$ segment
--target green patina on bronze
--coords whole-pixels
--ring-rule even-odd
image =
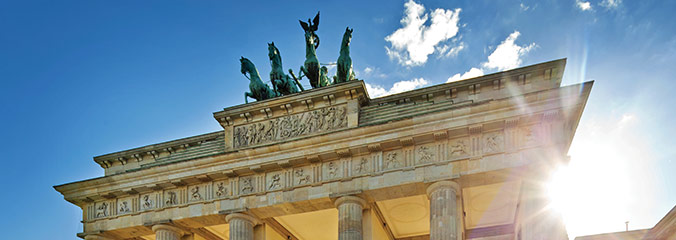
[[[328,69],[324,66],[320,67],[320,64],[316,54],[316,50],[319,45],[319,38],[316,33],[318,29],[319,19],[319,11],[316,16],[306,22],[299,20],[300,24],[304,31],[304,35],[306,48],[306,59],[297,77],[291,69],[288,69],[289,75],[285,74],[283,70],[281,54],[273,42],[268,44],[269,58],[271,66],[270,77],[270,81],[272,85],[272,89],[265,83],[261,79],[257,69],[251,61],[243,57],[240,59],[241,65],[241,71],[250,81],[249,87],[251,92],[245,92],[245,102],[248,103],[248,96],[257,100],[263,100],[279,96],[287,95],[304,91],[304,89],[300,82],[303,77],[307,78],[313,88],[317,88],[327,86],[333,83],[341,83],[356,79],[354,73],[350,56],[349,46],[352,36],[353,29],[347,28],[343,36],[339,57],[337,63],[337,75],[332,78],[328,77]]]
[[[318,13],[311,22],[309,18],[307,23],[299,20],[300,24],[304,31],[305,42],[306,48],[306,59],[303,66],[302,65],[300,69],[301,73],[305,75],[308,79],[312,87],[315,88],[326,86],[329,84],[328,82],[324,83],[320,80],[320,65],[316,55],[316,50],[319,45],[319,39],[315,32],[318,30],[319,18],[319,13]]]
[[[247,97],[253,98],[259,101],[275,97],[278,95],[276,92],[269,88],[269,86],[262,81],[258,72],[254,64],[247,58],[241,57],[240,61],[241,63],[241,70],[242,74],[250,80],[249,88],[251,92],[245,92],[245,102],[248,103]],[[248,72],[249,76],[246,76]]]
[[[274,44],[274,42],[268,44],[269,55],[270,62],[271,64],[270,79],[272,83],[274,91],[275,91],[282,95],[286,95],[299,92],[298,87],[302,88],[301,84],[295,79],[292,80],[289,76],[284,73],[282,65],[282,61],[280,52]]]
[[[353,71],[352,61],[349,55],[350,53],[350,48],[349,46],[352,36],[353,29],[347,27],[343,36],[340,52],[340,55],[337,61],[337,70],[336,75],[334,79],[334,83],[340,83],[349,81],[355,79],[355,75]]]
[[[322,66],[320,69],[320,81],[321,83],[325,83],[327,86],[330,81],[330,78],[328,76],[328,70],[326,66]]]

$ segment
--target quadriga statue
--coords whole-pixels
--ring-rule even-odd
[[[349,46],[352,36],[353,29],[347,27],[343,36],[342,41],[340,52],[340,55],[337,61],[337,70],[336,75],[334,79],[334,83],[340,83],[349,81],[354,79],[355,75],[353,71],[352,61],[349,55],[350,53],[350,46]]]
[[[240,61],[241,63],[241,70],[242,74],[250,80],[249,88],[251,92],[245,92],[245,103],[248,103],[248,97],[254,98],[258,101],[272,98],[277,96],[276,92],[269,88],[269,86],[262,81],[258,72],[254,64],[247,58],[241,57]]]

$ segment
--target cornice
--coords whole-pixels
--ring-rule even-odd
[[[127,164],[129,160],[139,162],[143,161],[143,157],[150,156],[157,160],[159,154],[163,152],[170,153],[170,154],[174,152],[178,149],[186,149],[192,146],[196,146],[206,141],[213,140],[223,135],[223,130],[214,132],[175,140],[149,145],[127,150],[93,157],[95,162],[105,168],[107,168],[117,161],[124,162],[123,164]]]

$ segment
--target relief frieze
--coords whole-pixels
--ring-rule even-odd
[[[484,153],[495,153],[503,151],[504,141],[503,133],[501,132],[492,132],[494,133],[489,133],[484,135]]]
[[[403,165],[402,161],[403,157],[400,151],[392,151],[387,153],[386,152],[384,159],[384,169],[392,169],[396,168],[403,167]]]
[[[299,168],[294,170],[294,173],[295,185],[303,185],[312,183],[311,169],[307,168]]]
[[[118,200],[117,214],[122,214],[131,213],[132,211],[132,199],[130,198],[126,198],[128,199],[124,199]]]
[[[245,177],[241,177],[240,180],[240,193],[243,194],[249,194],[254,192],[255,188],[254,189],[253,177],[249,176]]]
[[[203,195],[204,187],[198,185],[196,186],[189,187],[190,201],[197,201],[205,199],[203,197]]]
[[[369,172],[368,159],[367,157],[363,156],[361,157],[355,158],[353,161],[353,175],[360,175]]]
[[[309,185],[363,176],[376,173],[396,171],[409,167],[426,166],[430,163],[452,161],[462,158],[470,157],[472,144],[471,137],[465,136],[446,140],[406,146],[396,149],[379,150],[365,154],[343,157],[309,165],[304,165],[266,172],[260,172],[250,175],[223,179],[160,190],[154,192],[140,193],[134,196],[128,196],[112,200],[92,203],[87,209],[87,219],[99,219],[134,213],[212,201],[216,199],[235,198],[260,193],[291,190],[298,187],[305,187]],[[493,131],[480,134],[476,138],[480,153],[490,155],[504,151],[505,145],[504,141],[505,135],[503,131]],[[535,128],[523,128],[521,137],[527,139],[529,133],[537,139],[537,131],[527,131]]]
[[[155,208],[155,202],[157,202],[153,199],[155,195],[156,194],[150,195],[152,194],[145,194],[141,196],[141,210],[143,210],[143,211]]]
[[[450,141],[449,146],[449,154],[451,158],[463,157],[468,155],[468,139],[463,138],[461,139],[455,139]]]
[[[96,205],[96,212],[95,216],[96,218],[107,217],[109,214],[108,209],[109,207],[107,202],[103,202]]]
[[[334,179],[343,177],[343,174],[341,161],[330,161],[332,162],[324,163],[324,179],[331,180],[329,179]]]
[[[265,143],[283,140],[295,137],[301,136],[343,128],[347,126],[346,106],[336,106],[334,107],[329,107],[307,112],[300,113],[273,119],[267,121],[234,127],[233,142],[235,148],[250,146]]]
[[[178,204],[178,195],[176,191],[167,191],[165,197],[165,206],[170,206]]]
[[[424,145],[422,146],[418,146],[416,152],[416,157],[417,161],[416,162],[420,164],[427,163],[434,161],[434,155],[433,146]]]
[[[217,198],[222,198],[228,196],[228,189],[226,183],[223,181],[221,181],[216,183],[214,188],[215,190],[214,194],[216,197]]]
[[[282,176],[283,178],[282,172],[275,172],[267,174],[267,190],[271,191],[274,190],[280,189],[283,187],[283,183]]]

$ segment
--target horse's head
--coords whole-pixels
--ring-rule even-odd
[[[246,74],[247,71],[250,71],[249,66],[252,63],[247,58],[241,57],[240,61],[241,63],[241,72],[242,74]]]
[[[315,49],[317,49],[319,45],[319,39],[315,32],[313,31],[305,31],[305,36],[306,44],[307,46],[311,46]]]
[[[279,55],[279,51],[278,50],[274,44],[274,42],[270,43],[268,43],[268,47],[269,53],[268,55],[270,60],[273,60],[276,55]]]
[[[342,44],[342,45],[346,46],[349,45],[350,41],[351,41],[353,29],[351,29],[348,27],[347,26],[343,37]]]

